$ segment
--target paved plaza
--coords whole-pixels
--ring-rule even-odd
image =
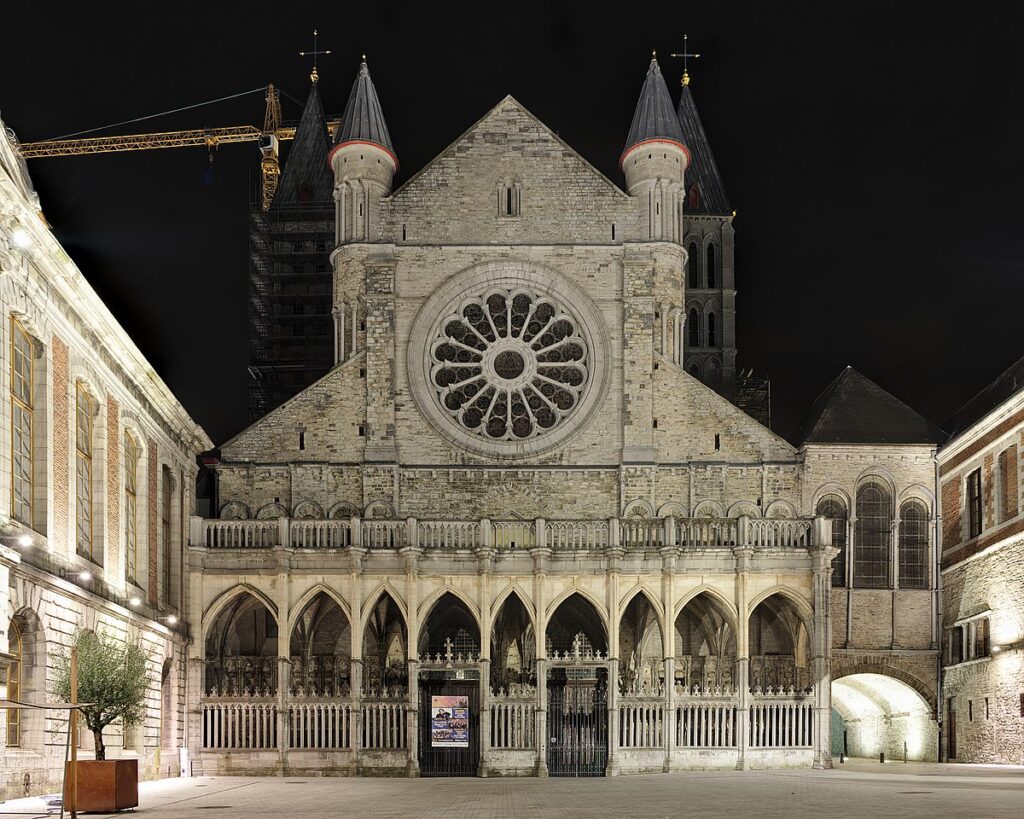
[[[948,817],[1021,817],[1024,794],[1024,767],[1012,767],[890,763],[884,766],[860,761],[838,766],[834,771],[700,772],[601,779],[392,779],[203,777],[142,783],[139,814],[165,819],[208,816],[223,819],[266,817],[564,817],[717,817],[746,816],[799,818],[804,817]],[[47,816],[41,799],[21,799],[0,804],[0,815]]]

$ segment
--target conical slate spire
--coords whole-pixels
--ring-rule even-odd
[[[685,208],[688,213],[710,214],[728,216],[732,210],[709,143],[706,136],[688,84],[684,80],[678,108],[678,119],[682,130],[684,142],[690,152],[690,161],[685,176],[688,195]]]
[[[383,148],[397,161],[375,87],[370,77],[367,64],[364,59],[360,66],[357,77],[353,84],[341,124],[336,133],[334,142],[335,146],[351,142],[365,142],[377,145]]]
[[[331,145],[327,124],[318,90],[318,84],[314,81],[311,85],[309,95],[284,165],[279,186],[271,206],[309,202],[332,203],[333,189],[333,176],[326,162]]]
[[[623,152],[622,157],[638,144],[653,140],[662,140],[674,142],[685,148],[684,136],[672,104],[670,95],[656,58],[652,58],[639,98]]]

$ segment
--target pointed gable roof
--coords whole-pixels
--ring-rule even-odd
[[[654,140],[661,140],[673,142],[686,149],[683,133],[680,127],[679,120],[673,108],[670,95],[656,58],[652,58],[637,104],[620,162],[631,149],[642,143]]]
[[[848,365],[833,382],[821,393],[812,406],[802,430],[802,443],[895,444],[938,444],[946,439],[945,433],[907,405]]]
[[[340,126],[336,131],[334,143],[335,147],[352,142],[370,143],[382,147],[395,159],[397,166],[397,160],[376,90],[370,76],[365,58],[361,64],[356,78],[353,84]]]
[[[283,168],[279,185],[271,206],[310,202],[333,202],[333,176],[326,161],[331,145],[329,133],[317,85],[315,81],[311,85],[309,95]]]
[[[695,182],[698,186],[699,198],[692,204],[688,198],[685,208],[686,213],[709,214],[728,216],[732,211],[720,174],[689,87],[688,78],[684,78],[677,113],[683,136],[683,140],[690,152],[690,163],[685,170],[685,182],[688,191]]]

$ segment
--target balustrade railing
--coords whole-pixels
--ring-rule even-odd
[[[537,703],[536,689],[531,686],[516,686],[508,690],[502,690],[492,695],[490,710],[491,719],[490,744],[492,748],[508,750],[528,750],[536,747],[535,714]]]
[[[460,551],[490,547],[500,552],[518,548],[526,551],[542,543],[556,553],[587,551],[601,553],[614,546],[630,551],[654,552],[668,545],[683,550],[712,550],[746,546],[755,549],[801,549],[819,542],[830,542],[830,523],[823,519],[767,519],[743,517],[739,518],[627,518],[604,520],[514,520],[478,521],[346,519],[342,520],[279,519],[275,520],[223,520],[193,519],[192,545],[216,549],[268,549],[284,544],[296,549],[345,549],[355,547],[374,550],[396,550],[412,544],[428,551]]]
[[[736,692],[729,690],[689,691],[677,685],[675,692],[676,719],[674,745],[681,748],[733,748],[737,746],[737,736],[736,719],[737,705]]]
[[[351,748],[352,733],[354,722],[354,709],[350,703],[334,701],[308,701],[296,700],[288,704],[289,726],[289,747],[295,749],[342,750]]]
[[[275,749],[277,745],[277,706],[275,700],[263,698],[245,698],[229,699],[212,698],[202,701],[202,743],[204,749],[219,750],[254,750]]]
[[[406,703],[401,701],[373,701],[363,700],[361,704],[361,738],[360,747],[373,750],[390,750],[405,749],[407,745]]]
[[[664,698],[640,697],[621,697],[619,701],[618,738],[620,748],[664,748]]]
[[[802,696],[792,691],[776,694],[754,693],[749,712],[749,748],[809,748],[813,746],[813,698],[807,694]]]

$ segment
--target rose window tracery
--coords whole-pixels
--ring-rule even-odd
[[[556,428],[578,408],[588,381],[589,350],[577,319],[551,297],[525,288],[491,289],[477,297],[463,300],[459,309],[442,320],[429,351],[429,380],[444,411],[465,431],[489,441],[519,441],[536,437]]]

